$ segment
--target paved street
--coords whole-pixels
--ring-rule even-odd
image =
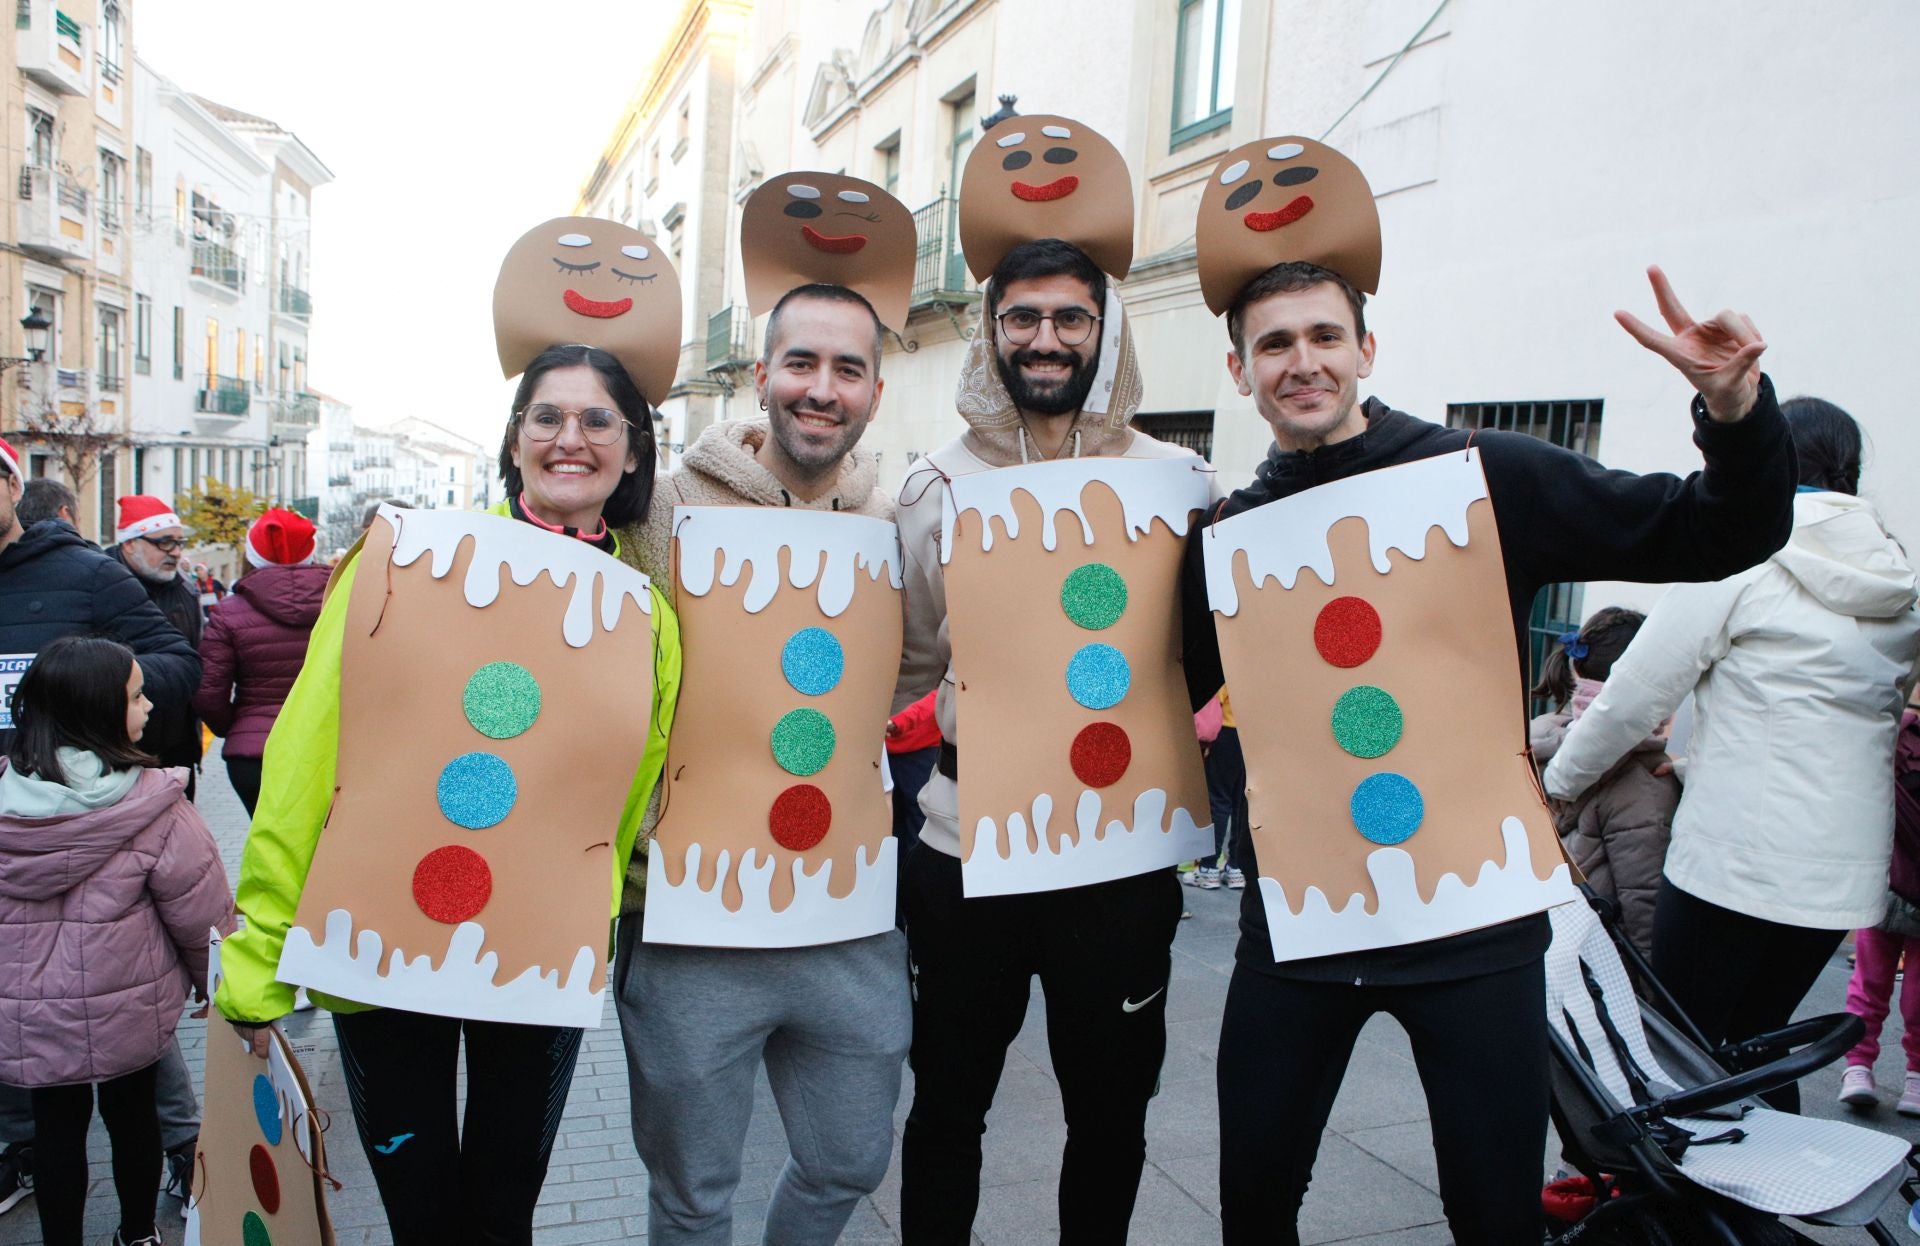
[[[1421,1093],[1404,1037],[1390,1021],[1377,1018],[1365,1031],[1336,1105],[1302,1217],[1302,1240],[1402,1246],[1447,1242]],[[1214,1190],[1218,1146],[1214,1100],[1214,1048],[1232,960],[1237,893],[1186,891],[1193,920],[1183,923],[1175,948],[1168,1049],[1162,1089],[1149,1114],[1147,1159],[1131,1239],[1145,1246],[1182,1246],[1219,1240]],[[604,1025],[587,1036],[537,1220],[536,1240],[556,1244],[646,1240],[646,1179],[629,1138],[625,1061],[610,1003]],[[976,1239],[991,1246],[1045,1242],[1058,1236],[1054,1192],[1064,1132],[1058,1090],[1049,1072],[1039,991],[1012,1054],[989,1125]],[[389,1242],[384,1219],[354,1130],[327,1017],[317,1012],[299,1015],[287,1027],[296,1044],[313,1046],[305,1066],[334,1125],[328,1136],[333,1170],[346,1186],[329,1200],[341,1244]],[[757,1242],[767,1190],[786,1152],[777,1116],[763,1079],[736,1210],[735,1242]],[[246,820],[216,759],[202,781],[200,803],[235,873]],[[898,1242],[898,1150],[887,1182],[854,1216],[843,1242]],[[96,1120],[89,1239],[107,1241],[114,1223],[104,1132]],[[1842,1008],[1847,970],[1838,956],[1804,1009],[1808,1015]],[[0,1246],[38,1242],[37,1224],[30,1200],[0,1218]],[[1878,1071],[1880,1086],[1898,1088],[1901,1066],[1897,1014],[1889,1026]],[[1836,1068],[1810,1079],[1805,1090],[1810,1111],[1835,1115]],[[1889,1104],[1871,1117],[1876,1125],[1920,1141],[1920,1123],[1896,1118]],[[199,1069],[203,1023],[186,1021],[181,1032],[189,1064]],[[178,1241],[177,1206],[163,1200],[162,1232]],[[1859,1234],[1813,1233],[1819,1241],[1860,1241]],[[898,1128],[911,1097],[911,1079],[895,1119]]]

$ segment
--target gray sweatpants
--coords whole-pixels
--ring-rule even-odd
[[[859,1200],[883,1181],[893,1146],[893,1120],[911,1028],[905,940],[897,930],[854,941],[807,948],[762,950],[687,947],[642,943],[638,918],[620,922],[616,963],[617,1005],[629,1065],[633,1131],[637,1150],[649,1173],[649,1241],[657,1246],[719,1246],[733,1241],[732,1210],[753,1103],[756,1072],[763,1058],[790,1149],[767,1208],[763,1240],[771,1246],[825,1246],[837,1240]]]
[[[175,1040],[161,1056],[156,1076],[156,1106],[160,1125],[163,1148],[169,1150],[189,1144],[197,1138],[200,1124],[199,1104],[176,1035]],[[27,1090],[0,1085],[0,1146],[31,1141],[35,1134],[30,1094]]]

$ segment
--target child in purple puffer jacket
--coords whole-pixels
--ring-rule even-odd
[[[79,1246],[88,1180],[85,1147],[95,1094],[112,1142],[114,1182],[120,1207],[118,1246],[159,1243],[154,1217],[162,1152],[155,1105],[155,1066],[170,1043],[189,989],[205,998],[209,928],[230,929],[233,899],[214,840],[185,793],[185,770],[153,770],[154,759],[137,748],[151,708],[133,652],[110,639],[75,636],[53,642],[36,656],[12,695],[14,740],[0,772],[0,1083],[30,1089],[35,1123],[35,1183],[43,1240],[50,1246]]]

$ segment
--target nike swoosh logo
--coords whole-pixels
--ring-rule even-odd
[[[416,1135],[412,1133],[403,1133],[392,1137],[388,1143],[375,1145],[374,1149],[384,1155],[391,1155],[406,1141]]]
[[[1163,986],[1137,1003],[1129,999],[1123,1000],[1122,1008],[1124,1013],[1134,1013],[1145,1007],[1163,992],[1165,988]]]

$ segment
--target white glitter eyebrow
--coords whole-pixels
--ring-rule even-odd
[[[1300,155],[1304,152],[1304,147],[1297,143],[1283,143],[1268,149],[1267,153],[1268,159],[1279,160],[1291,159]]]
[[[650,248],[639,245],[623,246],[620,252],[626,257],[638,260],[647,260],[650,256]]]
[[[870,201],[869,196],[862,192],[850,190],[842,190],[836,194],[840,200],[851,203],[860,204],[865,204]]]
[[[588,246],[592,243],[589,236],[577,233],[569,233],[560,236],[557,240],[558,245],[575,248]]]
[[[1040,131],[1044,136],[1059,139],[1069,139],[1073,136],[1068,128],[1059,126],[1043,126]]]
[[[821,192],[816,188],[810,185],[800,184],[792,184],[787,188],[789,194],[795,197],[805,199],[816,199],[820,197]]]
[[[1243,159],[1235,162],[1219,174],[1219,183],[1224,186],[1239,180],[1247,173],[1250,167],[1250,161]]]
[[[1026,140],[1027,136],[1024,132],[1016,132],[1004,136],[996,140],[997,147],[1006,148],[1018,145]]]

